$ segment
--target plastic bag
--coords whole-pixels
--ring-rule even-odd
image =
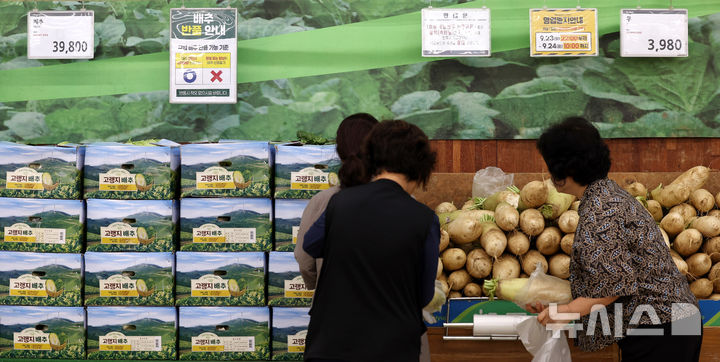
[[[473,179],[472,190],[472,197],[487,197],[497,192],[505,189],[513,184],[514,175],[505,173],[499,168],[490,166],[492,167],[487,167],[476,172]]]
[[[538,264],[535,270],[530,276],[525,286],[520,290],[512,301],[522,308],[527,304],[535,305],[536,301],[546,306],[551,303],[564,304],[569,303],[572,299],[572,295],[569,281],[553,276],[545,274],[542,267]]]
[[[556,335],[554,329],[543,327],[534,317],[523,320],[517,324],[516,329],[520,339],[528,352],[533,355],[532,362],[572,362],[571,355],[565,334],[559,331]]]
[[[435,289],[433,299],[423,309],[422,314],[424,320],[430,324],[436,324],[436,319],[432,314],[440,311],[442,307],[446,302],[447,298],[447,294],[443,291],[442,286],[442,282],[436,279],[435,284]]]

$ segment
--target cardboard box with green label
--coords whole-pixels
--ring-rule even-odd
[[[188,144],[181,146],[181,197],[270,197],[270,154],[268,142],[258,141],[227,141],[220,143],[208,143]]]
[[[38,146],[24,145],[7,142],[0,142],[0,196],[5,197],[68,199],[81,199],[81,172],[83,164],[83,148],[75,145],[57,146]]]
[[[309,199],[316,194],[333,186],[339,185],[338,173],[341,163],[336,151],[336,145],[275,145],[275,199]]]
[[[75,253],[81,252],[83,247],[83,224],[85,216],[85,209],[82,200],[33,199],[25,198],[0,198],[0,250]]]
[[[180,159],[179,145],[171,141],[164,140],[148,145],[139,145],[115,143],[111,142],[93,143],[86,146],[84,170],[84,198],[117,199],[132,199],[165,200],[174,198],[177,181],[177,175]]]
[[[42,253],[16,252],[0,252],[0,305],[33,305],[56,306],[82,306],[82,254]]]
[[[17,358],[38,359],[85,359],[85,310],[81,307],[15,306],[8,306],[0,305],[0,360]]]
[[[84,298],[86,306],[97,305],[141,305],[170,306],[174,305],[174,257],[172,253],[153,253],[131,252],[110,253],[98,252],[86,252],[84,257],[85,261],[85,291]]]
[[[270,342],[269,307],[179,307],[179,314],[179,360],[232,360],[247,361],[270,360],[270,355],[269,340]]]
[[[314,292],[315,291],[307,289],[300,273],[298,264],[292,252],[270,252],[268,266],[268,305],[275,306],[310,306]]]
[[[116,200],[88,199],[87,204],[87,251],[128,251],[169,252],[175,250],[175,230],[177,217],[173,200]]]
[[[291,360],[297,360],[302,361],[305,348],[305,343],[308,327],[310,321],[309,308],[296,308],[272,307],[272,326],[271,330],[272,338],[272,360],[280,360],[284,361]]]
[[[176,281],[176,305],[182,306],[193,305],[212,306],[216,305],[257,306],[265,305],[265,257],[263,252],[177,252],[176,257],[177,268]]]
[[[260,198],[256,199],[246,198],[241,199],[219,198],[189,198],[181,200],[180,213],[180,250],[187,251],[269,251],[272,247],[272,203],[270,199]]]
[[[87,307],[87,359],[126,359],[175,360],[177,353],[176,344],[177,322],[177,315],[174,307]]]
[[[302,214],[309,200],[294,200],[278,199],[274,201],[275,205],[274,209],[275,241],[274,247],[276,251],[293,251],[297,242],[298,233]]]

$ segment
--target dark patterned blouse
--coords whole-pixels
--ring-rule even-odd
[[[684,276],[680,274],[670,255],[660,230],[653,218],[639,202],[612,180],[606,178],[592,182],[585,191],[579,205],[579,220],[572,248],[572,256],[570,268],[570,279],[573,298],[583,297],[596,298],[619,296],[616,302],[605,307],[610,332],[601,322],[604,318],[601,312],[597,315],[592,313],[581,318],[582,331],[577,332],[576,344],[583,350],[594,351],[610,345],[623,337],[637,306],[646,305],[652,306],[661,324],[683,317],[676,313],[672,315],[672,303],[688,303],[697,306],[697,302]],[[658,324],[657,319],[643,312],[639,324]],[[591,315],[595,321],[594,330],[590,332],[588,322]],[[616,311],[621,304],[622,311],[616,320]],[[622,321],[621,329],[614,326]]]

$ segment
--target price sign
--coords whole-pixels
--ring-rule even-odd
[[[491,51],[490,42],[490,10],[486,8],[466,9],[433,9],[427,8],[422,10],[422,57],[441,57],[490,56]]]
[[[27,17],[28,35],[27,53],[29,59],[92,59],[94,55],[94,11],[82,10],[84,11],[37,11],[29,12]]]
[[[598,55],[597,46],[597,13],[596,9],[569,8],[571,9],[530,9],[530,53],[531,57],[550,56],[594,56]]]
[[[688,14],[687,9],[622,9],[620,23],[621,57],[688,57]]]

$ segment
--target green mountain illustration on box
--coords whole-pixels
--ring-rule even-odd
[[[176,147],[141,146],[112,143],[89,144],[86,148],[84,170],[84,184],[85,198],[112,199],[172,199],[175,195],[176,180],[179,163],[179,152]]]
[[[342,163],[335,152],[335,145],[307,145],[301,146],[280,145],[276,147],[275,170],[275,199],[309,199],[320,191],[339,184],[337,173]]]
[[[23,145],[6,142],[0,142],[0,197],[60,199],[80,199],[81,172],[78,166],[78,153],[80,148],[73,146],[33,146]]]
[[[297,307],[310,306],[312,301],[313,291],[306,289],[305,284],[300,273],[299,268],[292,252],[271,252],[269,256],[268,271],[268,305],[275,306],[293,306]]]
[[[10,358],[67,359],[85,359],[85,337],[84,312],[82,307],[35,307],[13,306],[0,306],[0,348],[0,359]],[[39,331],[38,326],[43,326]]]
[[[269,251],[272,247],[271,199],[227,199],[199,198],[197,199],[182,199],[180,217],[180,250],[187,251]]]
[[[267,142],[248,141],[208,144],[189,144],[181,146],[181,197],[270,197],[270,174],[269,147]]]
[[[86,252],[85,257],[85,305],[144,305],[167,306],[174,304],[172,258],[172,253],[108,253]]]
[[[197,305],[210,306],[217,305],[240,306],[260,306],[265,305],[265,277],[264,256],[263,252],[221,253],[192,252],[178,252],[176,256],[177,260],[176,283],[176,305],[181,306]]]
[[[238,360],[243,361],[270,360],[269,343],[270,339],[269,316],[269,308],[245,307],[181,307],[179,312],[180,320],[179,336],[180,360]]]
[[[35,305],[58,306],[82,306],[82,285],[81,254],[57,254],[13,252],[0,252],[0,305]]]
[[[28,199],[0,198],[0,250],[49,252],[62,253],[78,253],[82,251],[82,240],[83,226],[81,217],[83,210],[83,202],[79,200]]]
[[[88,359],[165,359],[169,360],[176,359],[176,316],[174,308],[140,307],[89,307],[87,311],[88,326],[87,337]]]
[[[173,214],[173,200],[108,200],[92,199],[87,201],[87,250],[108,252],[115,251],[131,251],[166,252],[175,250]]]
[[[305,346],[305,341],[310,317],[308,314],[309,308],[274,308],[273,312],[272,331],[272,360],[282,361],[295,360],[303,360],[303,354]]]
[[[275,201],[275,217],[274,221],[275,225],[275,251],[293,251],[296,243],[297,234],[303,212],[309,200],[289,200],[279,199]]]

